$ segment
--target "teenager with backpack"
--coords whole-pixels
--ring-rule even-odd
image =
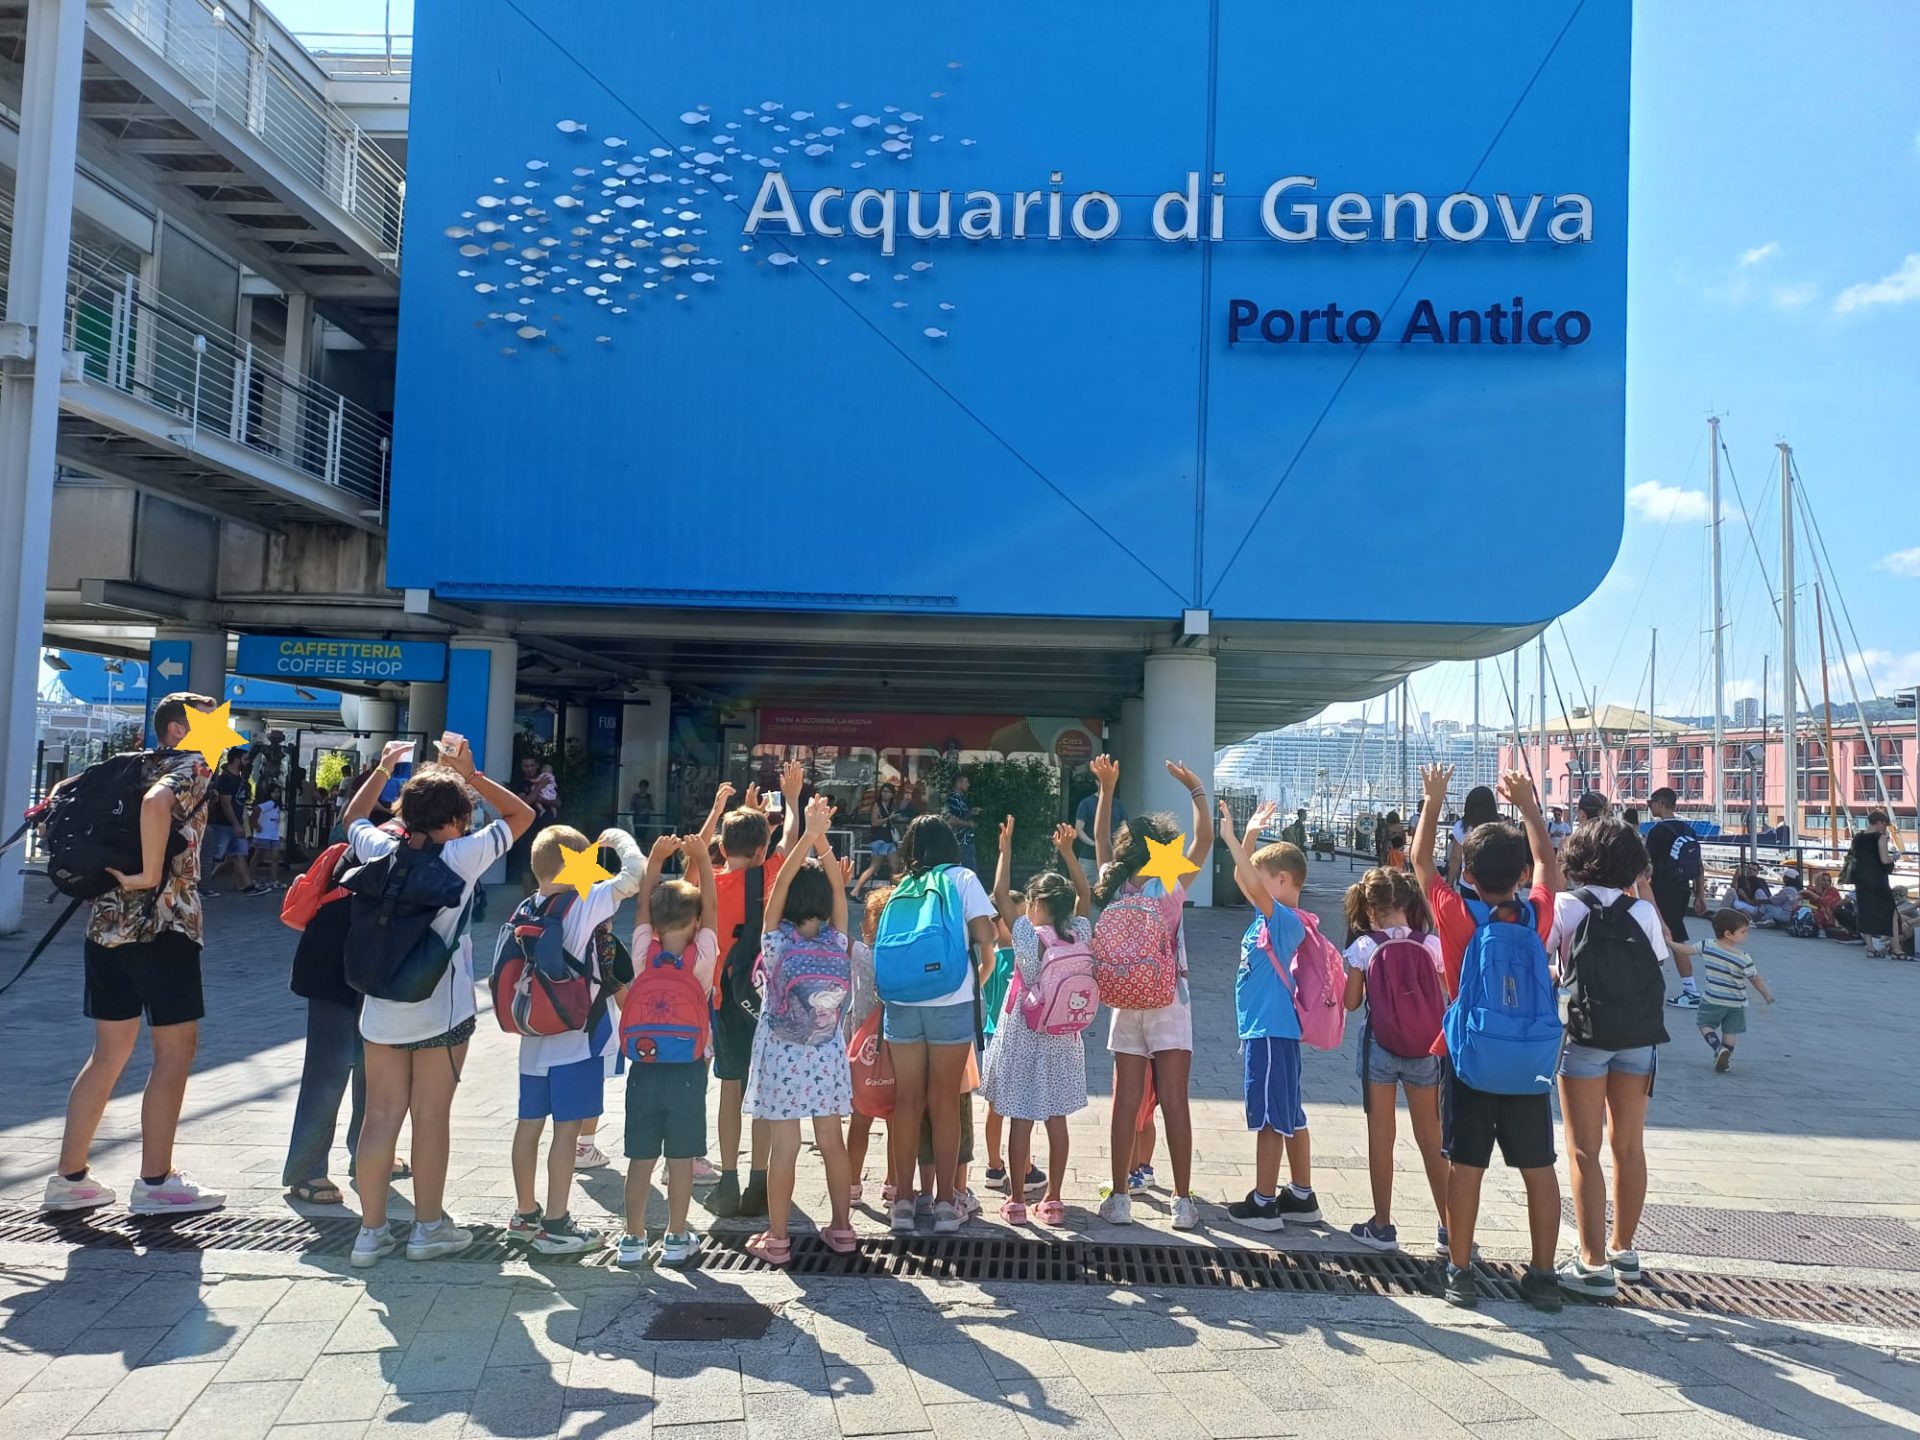
[[[1554,928],[1547,944],[1567,997],[1567,1040],[1558,1070],[1561,1105],[1570,1162],[1579,1251],[1558,1267],[1561,1288],[1586,1298],[1610,1298],[1617,1293],[1617,1279],[1638,1282],[1642,1272],[1634,1241],[1646,1196],[1645,1122],[1657,1066],[1657,1047],[1667,1042],[1662,964],[1669,953],[1658,910],[1632,892],[1649,867],[1647,853],[1638,832],[1619,819],[1604,818],[1583,822],[1562,847],[1561,862],[1573,890],[1556,896]],[[1600,1157],[1603,1138],[1610,1142],[1613,1164],[1611,1235],[1608,1239],[1607,1188]]]
[[[1472,1267],[1481,1189],[1496,1143],[1506,1166],[1520,1171],[1526,1195],[1532,1257],[1519,1289],[1533,1307],[1552,1314],[1563,1305],[1553,1265],[1561,1219],[1550,1094],[1564,1036],[1546,948],[1562,876],[1532,782],[1523,772],[1510,771],[1500,780],[1499,795],[1519,812],[1525,830],[1506,822],[1483,823],[1468,835],[1463,852],[1463,878],[1475,897],[1469,900],[1447,885],[1433,865],[1436,818],[1445,801],[1453,767],[1433,764],[1420,770],[1426,799],[1413,849],[1414,872],[1434,916],[1451,1001],[1434,1052],[1442,1056],[1442,1135],[1450,1163],[1443,1299],[1464,1307],[1479,1303]],[[1517,893],[1530,865],[1534,884],[1528,896]]]
[[[1708,914],[1703,857],[1696,832],[1691,823],[1676,816],[1677,792],[1670,787],[1660,787],[1649,796],[1649,809],[1655,819],[1642,841],[1650,857],[1650,896],[1666,929],[1677,974],[1681,977],[1681,991],[1666,1003],[1678,1008],[1697,1009],[1701,1003],[1691,961],[1692,947],[1688,945],[1687,914],[1704,917]]]
[[[341,877],[353,894],[347,953],[348,978],[364,997],[360,1019],[367,1087],[367,1108],[357,1161],[359,1175],[376,1177],[361,1188],[362,1222],[349,1261],[355,1267],[373,1266],[400,1243],[387,1224],[387,1184],[402,1123],[411,1122],[415,1217],[405,1245],[408,1260],[426,1260],[456,1253],[472,1243],[472,1235],[444,1214],[442,1205],[449,1161],[451,1107],[476,1015],[471,944],[467,929],[475,886],[534,820],[532,807],[478,771],[467,740],[449,731],[438,744],[439,763],[416,766],[397,797],[397,817],[405,834],[374,826],[367,820],[397,766],[412,760],[414,741],[390,741],[342,816],[356,866]],[[469,834],[475,794],[501,817]],[[436,905],[409,899],[431,894]]]
[[[820,1231],[823,1244],[834,1253],[851,1253],[858,1240],[849,1223],[851,1176],[841,1121],[854,1110],[844,1023],[853,998],[853,977],[847,932],[847,870],[833,852],[827,834],[832,802],[818,794],[805,806],[803,835],[774,882],[767,901],[769,913],[781,918],[765,931],[757,974],[763,1002],[742,1103],[744,1113],[769,1126],[768,1227],[745,1242],[748,1252],[778,1267],[791,1262],[790,1218],[803,1120],[810,1120],[826,1174],[831,1219]]]
[[[1303,990],[1313,986],[1313,1005],[1322,1006],[1336,995],[1337,954],[1318,934],[1317,925],[1299,906],[1307,869],[1304,854],[1290,842],[1273,843],[1248,853],[1249,844],[1274,820],[1277,807],[1270,801],[1253,812],[1243,837],[1236,837],[1230,807],[1222,801],[1220,835],[1233,858],[1236,883],[1256,914],[1242,939],[1235,988],[1236,1022],[1243,1055],[1246,1126],[1256,1137],[1254,1189],[1226,1210],[1233,1221],[1257,1231],[1281,1231],[1287,1222],[1318,1224],[1323,1219],[1311,1181],[1311,1147],[1301,1088],[1301,1048],[1305,1034]],[[1283,1188],[1278,1180],[1284,1152],[1291,1182]]]
[[[895,1106],[888,1123],[890,1169],[901,1185],[891,1209],[890,1226],[896,1233],[911,1233],[916,1223],[916,1203],[906,1187],[918,1164],[922,1118],[929,1118],[932,1168],[932,1225],[936,1234],[952,1234],[964,1222],[956,1183],[961,1163],[961,1110],[968,1062],[978,1038],[977,978],[989,972],[996,936],[992,903],[974,872],[960,864],[959,840],[943,815],[922,814],[909,826],[901,851],[907,871],[890,895],[877,927],[874,946],[876,987],[882,1002],[882,1030],[894,1070]]]
[[[589,851],[588,837],[570,826],[555,824],[542,829],[531,842],[529,861],[537,888],[503,925],[491,978],[495,1017],[519,1038],[517,1121],[510,1153],[517,1206],[508,1221],[508,1235],[546,1256],[576,1254],[602,1246],[601,1233],[579,1226],[570,1216],[570,1199],[582,1126],[601,1116],[608,1058],[617,1047],[615,1005],[632,973],[613,973],[608,961],[618,955],[605,929],[622,903],[639,891],[647,856],[624,830],[603,830],[590,849],[612,848],[620,870],[582,892],[561,877],[568,852]],[[541,1135],[550,1118],[553,1126],[546,1167],[546,1204],[536,1199],[536,1173]]]
[[[1366,1117],[1373,1214],[1349,1232],[1359,1244],[1378,1251],[1398,1250],[1397,1229],[1392,1220],[1397,1099],[1402,1090],[1444,1238],[1448,1163],[1442,1151],[1440,1104],[1441,1061],[1434,1053],[1446,1004],[1443,953],[1424,898],[1407,872],[1376,866],[1346,891],[1345,918],[1349,938],[1345,1006],[1351,1012],[1365,1011],[1355,1059]],[[1494,797],[1486,791],[1486,806],[1491,811]]]
[[[205,696],[182,691],[165,696],[154,709],[153,724],[161,748],[124,763],[130,784],[110,802],[137,816],[137,841],[128,834],[125,870],[107,863],[99,883],[115,886],[93,898],[85,940],[83,1012],[94,1024],[94,1046],[70,1090],[56,1173],[47,1180],[41,1206],[48,1211],[88,1210],[115,1203],[116,1193],[90,1176],[88,1156],[106,1105],[138,1039],[144,1014],[153,1058],[142,1101],[141,1162],[128,1207],[136,1214],[181,1214],[216,1209],[226,1198],[173,1168],[173,1146],[204,1008],[201,972],[203,929],[199,891],[201,841],[211,772],[198,753],[175,749],[188,733],[187,711],[212,712],[219,703]],[[91,770],[62,784],[79,796]]]
[[[1102,911],[1095,924],[1093,947],[1102,1002],[1112,1011],[1107,1045],[1115,1060],[1110,1131],[1111,1189],[1099,1207],[1099,1218],[1114,1224],[1132,1223],[1130,1191],[1136,1126],[1151,1067],[1163,1115],[1174,1188],[1173,1229],[1197,1230],[1202,1221],[1191,1191],[1192,1125],[1188,1094],[1194,1040],[1183,927],[1186,885],[1168,890],[1157,880],[1140,881],[1139,873],[1152,857],[1148,842],[1173,845],[1181,834],[1171,813],[1134,816],[1114,839],[1110,816],[1120,765],[1103,754],[1089,764],[1099,788],[1094,835],[1100,873],[1092,894]],[[1167,773],[1188,789],[1192,807],[1186,860],[1196,868],[1205,865],[1214,841],[1213,820],[1204,785],[1189,767],[1167,760]]]
[[[1040,1223],[1056,1226],[1065,1222],[1063,1190],[1068,1154],[1067,1117],[1087,1108],[1085,1035],[1099,1005],[1092,952],[1091,891],[1075,851],[1075,827],[1062,823],[1051,837],[1063,871],[1045,870],[1034,875],[1026,887],[1024,911],[1016,905],[1009,885],[1014,821],[1010,815],[1002,826],[994,899],[1001,916],[1011,917],[1013,972],[1004,1008],[986,1052],[981,1089],[993,1111],[1009,1121],[1006,1175],[1024,1177],[1018,1186],[1009,1178],[1009,1196],[999,1211],[1006,1223],[1021,1226],[1029,1217],[1024,1180],[1031,1168],[1033,1125],[1044,1124],[1050,1149],[1045,1196],[1033,1212]]]

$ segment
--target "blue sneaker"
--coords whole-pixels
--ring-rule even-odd
[[[1128,1189],[1130,1195],[1138,1195],[1146,1193],[1152,1186],[1155,1178],[1153,1168],[1149,1165],[1134,1168],[1129,1174]]]
[[[1383,1252],[1398,1251],[1397,1230],[1392,1224],[1380,1224],[1371,1219],[1366,1222],[1352,1226],[1349,1233],[1356,1242],[1372,1250]]]

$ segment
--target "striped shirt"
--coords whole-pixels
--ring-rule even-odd
[[[1748,999],[1748,981],[1758,972],[1755,963],[1746,953],[1724,948],[1716,941],[1704,944],[1702,948],[1703,966],[1703,998],[1709,1004],[1726,1007],[1745,1007]]]

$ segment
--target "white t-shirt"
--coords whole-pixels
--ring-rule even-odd
[[[967,948],[967,962],[962,983],[949,994],[932,1000],[917,1002],[888,1002],[906,1005],[927,1006],[944,1006],[970,1001],[975,994],[975,980],[972,938],[965,933],[971,921],[977,918],[992,918],[997,912],[976,874],[964,866],[952,865],[947,868],[947,877],[953,885],[961,907],[964,942]]]
[[[280,805],[270,800],[263,800],[257,805],[258,821],[254,838],[264,843],[277,843],[280,838],[281,816]]]
[[[442,910],[432,923],[433,930],[454,950],[452,960],[432,994],[425,1000],[408,1003],[365,997],[359,1027],[364,1041],[396,1046],[440,1036],[476,1014],[470,934],[466,930],[468,907],[475,884],[511,848],[511,836],[503,821],[496,821],[475,832],[446,843],[439,858],[464,882],[460,904]],[[361,818],[348,829],[355,857],[364,862],[392,853],[403,842]]]
[[[1562,892],[1556,896],[1554,921],[1547,943],[1547,949],[1559,970],[1564,970],[1578,926],[1587,914],[1587,908],[1573,892]],[[1643,899],[1635,899],[1630,911],[1651,942],[1656,957],[1664,963],[1670,955],[1658,911],[1653,904]],[[1584,887],[1606,906],[1614,903],[1623,891],[1598,885]]]
[[[1347,967],[1365,973],[1379,947],[1370,934],[1362,934],[1344,951]],[[1435,966],[1444,973],[1444,959],[1441,943],[1437,934],[1427,932],[1418,937],[1431,955]],[[1390,926],[1382,929],[1381,933],[1392,939],[1403,939],[1415,934],[1408,926]]]

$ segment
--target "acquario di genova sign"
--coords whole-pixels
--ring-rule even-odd
[[[1098,189],[1067,195],[1059,171],[1052,172],[1047,189],[1000,192],[822,186],[799,198],[781,170],[765,173],[742,228],[743,235],[877,239],[881,256],[894,256],[899,240],[1058,241],[1070,236],[1093,244],[1118,236],[1127,218],[1120,198]],[[1292,244],[1329,240],[1344,244],[1426,242],[1576,245],[1592,241],[1594,208],[1588,195],[1459,191],[1437,198],[1418,192],[1316,194],[1316,177],[1293,173],[1275,180],[1261,195],[1257,221],[1266,238]],[[1589,338],[1592,322],[1583,311],[1533,308],[1518,296],[1493,300],[1485,309],[1440,309],[1429,298],[1416,299],[1398,336],[1399,343],[1579,346]],[[1229,301],[1227,342],[1371,344],[1381,336],[1382,320],[1376,311],[1329,302],[1313,308],[1268,307],[1238,296]],[[1228,238],[1226,178],[1217,172],[1203,197],[1200,172],[1189,171],[1184,189],[1163,192],[1149,206],[1149,234],[1166,243],[1220,242]]]

